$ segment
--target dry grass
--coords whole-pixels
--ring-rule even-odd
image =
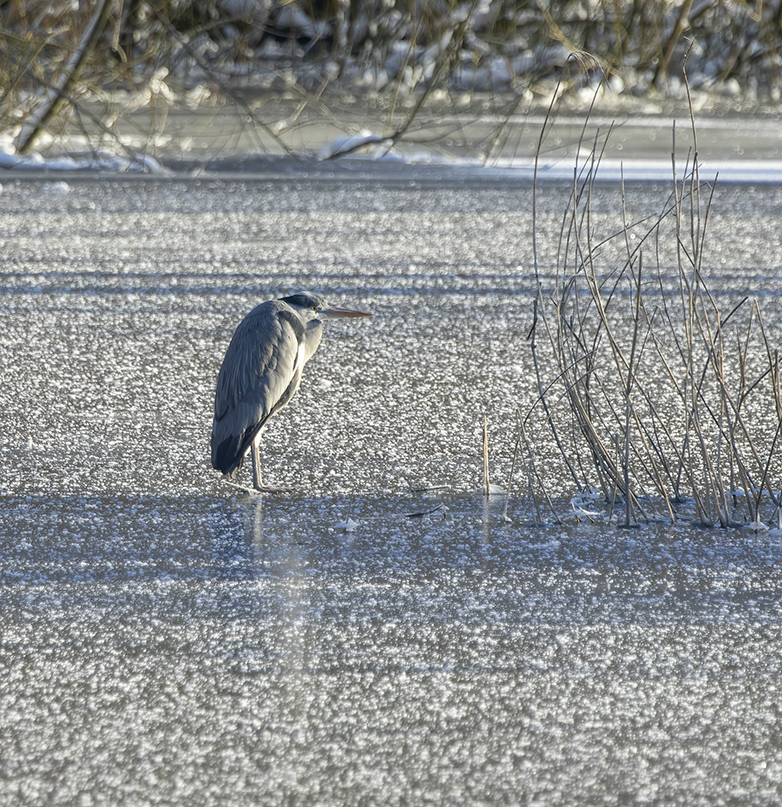
[[[539,283],[530,343],[538,376],[540,418],[550,426],[565,465],[578,491],[597,488],[625,526],[661,516],[673,521],[680,505],[687,503],[700,523],[726,526],[779,518],[782,456],[778,449],[782,419],[779,353],[769,342],[758,305],[746,297],[721,308],[709,289],[707,254],[709,213],[715,201],[715,185],[701,183],[696,152],[686,166],[672,165],[672,188],[660,212],[641,221],[627,221],[624,184],[615,200],[622,211],[622,225],[608,237],[598,234],[592,208],[594,183],[604,142],[595,142],[589,158],[575,169],[570,203],[562,221],[559,263],[553,288]]]

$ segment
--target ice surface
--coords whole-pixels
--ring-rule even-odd
[[[503,521],[504,497],[481,498],[483,413],[488,417],[491,479],[505,488],[514,447],[516,410],[535,401],[525,341],[531,319],[531,189],[525,184],[387,182],[341,176],[328,181],[222,182],[4,182],[0,205],[2,475],[0,479],[0,744],[0,802],[82,804],[674,804],[779,803],[782,592],[782,542],[775,532],[701,530],[685,522],[623,531],[605,525],[602,502],[579,496],[580,524],[568,502],[575,492],[561,479],[563,524],[535,525],[518,483],[511,487],[508,524]],[[371,320],[327,322],[322,347],[306,369],[301,394],[271,425],[262,444],[265,478],[295,490],[289,496],[257,497],[227,486],[209,466],[208,445],[215,377],[233,327],[256,302],[305,287],[322,292],[334,303],[372,312]],[[723,189],[710,210],[710,274],[717,299],[757,294],[771,343],[780,343],[778,228],[782,191],[770,187]],[[551,271],[567,187],[551,185],[538,192],[541,272]],[[615,189],[594,198],[594,226],[609,229],[623,216]],[[649,185],[627,191],[628,216],[649,209]],[[545,458],[548,437],[533,435]]]
[[[531,802],[605,804],[631,798],[641,803],[710,804],[752,793],[752,804],[774,804],[779,780],[778,702],[780,694],[780,543],[737,534],[679,531],[664,542],[653,529],[630,534],[604,528],[490,528],[474,519],[475,501],[466,498],[450,517],[391,518],[395,498],[356,499],[351,503],[361,525],[349,535],[332,527],[346,505],[338,497],[306,501],[185,495],[181,497],[6,497],[2,504],[3,566],[0,593],[4,622],[0,694],[4,754],[1,798],[66,805],[85,797],[97,803],[275,804],[288,799],[294,803],[401,804],[430,800],[461,804],[511,803],[522,795]]]

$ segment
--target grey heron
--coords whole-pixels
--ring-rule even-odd
[[[262,303],[248,313],[236,329],[225,354],[217,379],[211,442],[211,460],[214,468],[234,479],[247,454],[251,452],[253,471],[253,487],[260,492],[273,492],[279,489],[263,488],[260,463],[259,444],[262,430],[267,421],[291,400],[299,387],[304,365],[315,353],[321,341],[323,320],[333,318],[371,316],[362,312],[329,307],[323,298],[311,292],[303,291],[286,297]]]

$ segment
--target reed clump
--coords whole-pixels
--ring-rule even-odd
[[[530,343],[538,376],[538,412],[552,430],[565,467],[578,491],[598,491],[618,522],[627,526],[660,517],[673,521],[686,510],[696,522],[724,527],[780,520],[782,396],[779,350],[769,341],[760,306],[748,296],[723,303],[710,291],[708,253],[709,214],[715,202],[716,182],[702,182],[696,151],[685,166],[672,165],[672,189],[657,214],[638,221],[627,220],[625,185],[617,190],[617,209],[621,210],[621,225],[607,236],[600,232],[593,209],[594,182],[600,167],[601,142],[595,141],[590,156],[576,167],[568,207],[563,216],[558,262],[552,281],[540,274]]]

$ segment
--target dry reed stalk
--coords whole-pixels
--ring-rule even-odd
[[[507,516],[511,490],[514,478],[514,474],[519,453],[521,437],[521,433],[518,431],[515,443],[513,456],[508,481],[504,506],[503,513],[503,522],[507,523],[511,520]]]
[[[524,447],[522,456],[527,472],[527,491],[535,511],[536,524],[544,524],[541,512],[540,502],[535,493],[536,484],[556,523],[562,523],[549,493],[536,465],[534,448],[529,442],[521,412],[517,408],[517,416],[522,443]]]
[[[488,441],[487,418],[484,413],[483,422],[482,451],[483,461],[483,495],[488,498],[490,494],[489,465],[488,452]]]

